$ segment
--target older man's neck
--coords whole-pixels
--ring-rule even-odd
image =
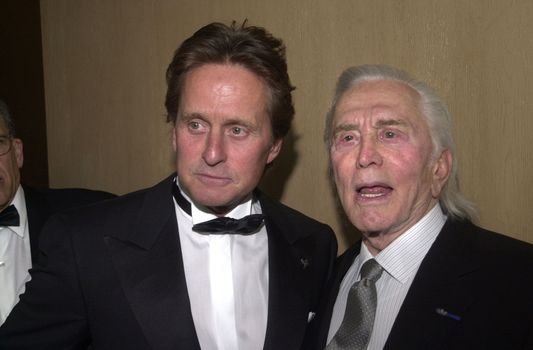
[[[365,244],[372,256],[376,256],[378,254],[389,245],[398,237],[404,232],[401,232],[396,234],[384,233],[363,233],[363,244]]]

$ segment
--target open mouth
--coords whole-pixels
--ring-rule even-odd
[[[357,186],[356,190],[358,197],[364,200],[380,199],[389,195],[393,190],[393,188],[384,184],[373,184],[371,185],[367,185]]]

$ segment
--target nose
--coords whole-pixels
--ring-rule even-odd
[[[362,137],[360,142],[359,153],[358,152],[356,167],[359,169],[366,168],[373,165],[380,166],[382,165],[382,157],[379,151],[378,146],[378,142],[375,137]]]
[[[206,142],[204,150],[202,156],[203,160],[210,166],[214,166],[226,160],[226,153],[223,136],[215,131],[210,131],[205,141]]]

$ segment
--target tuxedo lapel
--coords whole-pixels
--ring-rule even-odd
[[[307,270],[313,262],[307,255],[301,240],[305,240],[305,233],[301,233],[301,229],[291,226],[290,220],[286,219],[280,206],[261,195],[261,204],[263,212],[266,216],[266,225],[268,236],[269,262],[269,292],[267,329],[264,349],[274,350],[281,349],[299,349],[302,341],[310,310],[308,310],[309,300],[311,292],[306,279]]]
[[[123,288],[132,310],[148,341],[154,349],[200,349],[195,331],[186,284],[175,213],[171,193],[172,182],[169,178],[147,192],[136,222],[132,223],[127,232],[120,232],[115,236],[109,236],[105,238],[110,251]]]
[[[460,322],[455,316],[460,317],[476,299],[481,284],[476,273],[480,268],[472,254],[470,232],[466,232],[458,225],[448,221],[445,225],[423,261],[404,301],[394,324],[384,349],[409,348],[437,348],[447,343],[455,329],[459,326]],[[452,317],[443,315],[444,311],[450,313]]]
[[[306,304],[302,293],[303,281],[301,281],[300,271],[301,267],[295,262],[294,252],[278,233],[271,232],[274,229],[269,229],[268,245],[269,247],[269,292],[267,329],[264,349],[278,349],[286,347],[287,349],[298,348],[291,343],[297,344],[302,339],[296,339],[295,335],[303,334],[304,330],[301,326],[307,324],[301,321],[300,317],[306,317]]]
[[[49,216],[49,213],[46,199],[44,195],[30,188],[23,186],[25,200],[26,204],[27,218],[29,227],[30,243],[31,255],[33,264],[36,263],[38,255],[38,247],[40,232],[42,228]]]

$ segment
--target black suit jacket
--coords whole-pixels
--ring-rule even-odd
[[[81,349],[91,340],[94,349],[200,349],[195,332],[185,278],[175,213],[171,191],[172,182],[169,178],[154,187],[77,211],[54,216],[45,229],[46,237],[42,242],[42,256],[24,295],[0,331],[0,348],[17,349]],[[336,255],[336,241],[330,228],[260,194],[259,198],[266,221],[269,255],[269,297],[267,329],[264,349],[300,349],[310,312],[315,312]]]
[[[101,191],[74,188],[70,189],[37,189],[23,185],[29,229],[32,262],[36,263],[38,255],[38,244],[42,228],[50,216],[60,211],[79,207],[115,197],[113,194]]]
[[[384,349],[533,349],[533,246],[480,228],[468,222],[447,222],[423,261],[407,294],[385,345]],[[339,258],[327,301],[323,306],[322,317],[307,336],[307,349],[325,349],[333,307],[342,279],[358,254],[361,241],[348,250]],[[438,314],[435,309],[443,309],[462,318],[458,320]]]

